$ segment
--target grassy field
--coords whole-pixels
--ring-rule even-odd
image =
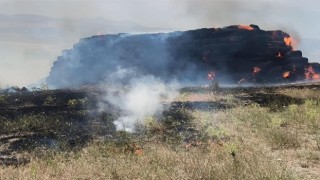
[[[105,112],[92,115],[88,109],[94,109],[94,96],[86,96],[81,94],[69,96],[57,96],[58,92],[48,91],[30,95],[30,97],[38,97],[37,101],[26,98],[10,109],[14,98],[9,95],[2,94],[0,100],[2,111],[0,125],[0,164],[0,179],[180,179],[318,179],[320,175],[320,85],[304,86],[244,88],[220,88],[216,87],[202,88],[183,88],[171,108],[165,111],[161,117],[148,117],[145,124],[138,125],[138,132],[132,134],[121,131],[116,132],[112,124],[116,110],[111,113]],[[25,113],[22,109],[27,107],[36,109],[30,113]],[[16,113],[10,114],[13,108]]]

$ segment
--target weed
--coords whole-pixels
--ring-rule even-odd
[[[266,137],[268,141],[274,149],[289,148],[297,148],[301,146],[300,140],[298,136],[297,132],[292,132],[287,130],[283,128],[271,128],[271,129],[266,131],[265,133],[265,137]]]

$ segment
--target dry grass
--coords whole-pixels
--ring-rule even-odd
[[[176,101],[183,102],[220,102],[230,105],[225,109],[181,109],[165,119],[160,120],[150,117],[145,125],[141,127],[141,133],[137,135],[121,132],[113,139],[98,141],[93,141],[79,151],[62,152],[53,150],[45,151],[37,148],[31,155],[32,159],[29,164],[17,167],[9,166],[0,168],[0,179],[317,179],[320,175],[320,105],[319,101],[320,93],[315,90],[304,89],[302,90],[280,90],[278,93],[297,98],[303,98],[303,104],[290,104],[276,111],[271,106],[280,103],[282,99],[277,99],[268,106],[246,101],[237,97],[242,96],[250,96],[244,92],[239,93],[235,92],[213,93],[183,92]]]
[[[272,161],[268,158],[259,150],[246,147],[242,144],[228,143],[222,146],[218,145],[214,145],[203,147],[199,147],[187,148],[182,146],[174,147],[163,144],[158,144],[148,143],[143,145],[143,154],[139,155],[124,150],[111,144],[97,143],[99,144],[92,144],[88,147],[83,149],[81,152],[64,154],[60,153],[50,156],[49,152],[45,157],[33,159],[31,163],[23,167],[16,168],[12,167],[8,167],[0,171],[1,177],[8,179],[292,179],[293,177],[282,165]]]
[[[278,91],[279,93],[293,97],[297,98],[314,99],[319,99],[320,97],[320,91],[317,89],[303,88],[301,89],[283,89]]]
[[[319,164],[315,164],[305,160],[298,155],[300,151],[307,151],[313,155],[313,159],[318,159],[319,146],[318,148],[319,140],[319,131],[320,113],[316,110],[320,108],[316,101],[308,100],[302,105],[291,105],[282,111],[276,112],[271,112],[264,108],[258,107],[256,106],[237,109],[233,109],[231,113],[235,121],[240,120],[240,126],[244,126],[244,129],[248,129],[252,131],[259,142],[261,144],[265,143],[268,148],[265,152],[267,155],[269,152],[274,159],[281,159],[287,166],[292,168],[293,171],[295,171],[299,178],[314,179],[320,175],[320,170],[314,170],[320,168]],[[246,137],[244,133],[240,137],[253,138],[251,137]],[[247,108],[250,109],[243,110]]]
[[[219,92],[217,93],[212,93],[194,92],[182,92],[179,97],[176,98],[176,101],[181,102],[217,102],[224,103],[229,105],[233,105],[241,103],[239,102],[242,102],[235,98],[233,94],[228,94]]]

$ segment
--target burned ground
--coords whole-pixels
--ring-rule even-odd
[[[59,153],[81,154],[94,146],[105,150],[95,155],[107,161],[110,153],[116,158],[128,154],[147,157],[153,159],[148,154],[153,152],[153,148],[160,148],[164,145],[170,149],[167,153],[171,153],[180,151],[185,153],[202,152],[196,156],[202,157],[210,151],[214,156],[226,152],[222,161],[232,163],[224,167],[230,170],[220,172],[219,168],[214,170],[222,178],[228,179],[231,172],[235,175],[240,175],[234,168],[242,168],[250,173],[250,167],[257,166],[259,173],[268,173],[264,176],[279,175],[280,179],[286,179],[287,175],[284,170],[280,172],[274,172],[272,167],[264,165],[259,166],[260,160],[252,159],[252,153],[262,150],[270,156],[272,163],[277,163],[277,159],[281,159],[282,166],[294,166],[290,170],[299,177],[315,177],[320,174],[315,169],[320,165],[316,162],[320,141],[317,137],[319,133],[317,110],[320,101],[319,84],[305,84],[268,87],[245,87],[223,88],[198,87],[182,88],[179,95],[171,105],[165,104],[168,108],[163,112],[162,116],[151,117],[142,125],[137,126],[137,132],[133,134],[115,130],[113,122],[119,113],[117,108],[111,106],[103,111],[98,111],[98,99],[101,99],[102,91],[86,90],[49,90],[29,92],[1,93],[0,106],[1,129],[0,136],[0,161],[3,169],[15,167],[15,171],[21,169],[28,168],[28,164],[32,164],[52,156],[45,152],[54,152],[53,157],[60,157]],[[238,158],[239,163],[244,165],[235,166],[233,158]],[[193,175],[202,175],[207,173],[194,170]],[[215,159],[212,165],[204,168],[213,168],[219,159]],[[283,152],[289,152],[294,155],[281,156]],[[63,157],[72,161],[73,155]],[[119,176],[128,177],[118,170]],[[221,152],[216,152],[217,149],[225,149]],[[242,177],[250,177],[249,173]],[[263,149],[254,149],[259,146]],[[214,175],[207,174],[208,178]],[[148,174],[139,175],[144,176]]]

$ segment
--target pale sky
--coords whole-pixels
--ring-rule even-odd
[[[194,29],[206,27],[221,27],[236,24],[258,24],[262,29],[269,30],[280,29],[288,32],[301,41],[300,47],[311,62],[320,62],[320,26],[319,22],[320,12],[320,1],[316,0],[201,0],[0,0],[0,86],[13,85],[24,86],[44,78],[48,75],[53,62],[63,49],[70,48],[81,38],[98,34],[128,32],[155,32]]]

